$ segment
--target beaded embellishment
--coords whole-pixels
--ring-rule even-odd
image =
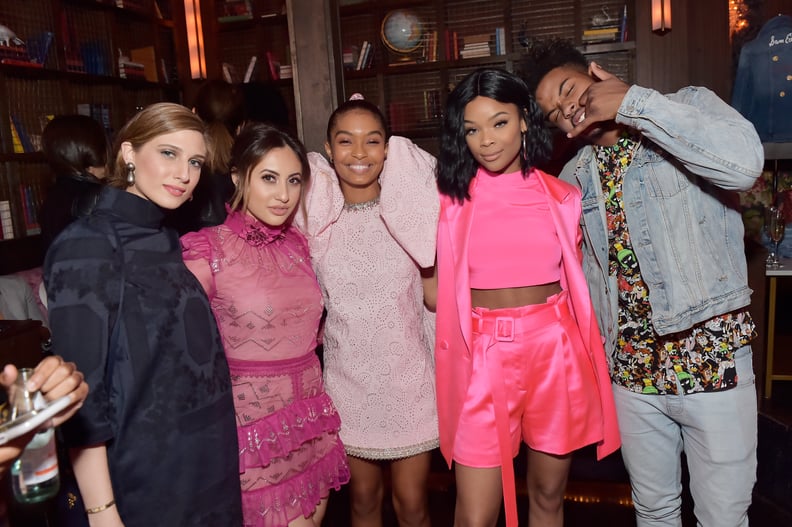
[[[349,211],[361,211],[368,210],[378,205],[380,201],[379,195],[377,197],[371,200],[363,202],[357,203],[344,203],[344,210]]]

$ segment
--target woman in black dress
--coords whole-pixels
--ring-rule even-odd
[[[204,290],[183,263],[176,231],[161,227],[165,210],[175,209],[189,199],[208,156],[204,123],[187,108],[173,103],[157,103],[139,112],[120,130],[112,151],[107,182],[92,213],[68,226],[48,250],[44,265],[54,352],[77,364],[91,389],[82,409],[62,429],[87,514],[94,525],[135,526],[240,526],[241,511],[236,432],[229,373],[218,331]]]

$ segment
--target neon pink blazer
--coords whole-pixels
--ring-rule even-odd
[[[437,396],[441,451],[450,468],[452,461],[454,440],[471,373],[472,361],[470,349],[472,330],[468,256],[468,244],[472,214],[469,200],[460,205],[447,196],[442,196],[437,241],[438,291],[436,321],[436,348]],[[569,308],[577,322],[597,378],[597,392],[591,395],[600,399],[603,414],[602,441],[597,444],[597,455],[600,460],[620,447],[620,439],[607,362],[582,266],[581,246],[582,234],[579,224],[581,212],[581,196],[580,189],[534,168],[529,177],[538,177],[548,197],[549,208],[562,248],[561,286],[569,292]],[[504,487],[507,512],[511,501],[515,511],[514,492],[509,493]],[[470,195],[475,196],[477,181],[475,177],[470,184]],[[563,451],[563,434],[559,434],[559,451]],[[503,467],[504,476],[511,467]]]

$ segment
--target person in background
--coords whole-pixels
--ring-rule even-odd
[[[263,123],[272,125],[285,130],[290,130],[291,126],[289,115],[289,108],[278,86],[271,83],[256,81],[241,84],[240,89],[244,99],[246,121]]]
[[[183,263],[177,233],[163,226],[164,212],[181,206],[192,194],[209,153],[204,122],[186,107],[171,103],[154,103],[133,116],[118,133],[113,147],[106,185],[92,213],[71,223],[50,247],[43,262],[54,353],[76,364],[93,388],[80,411],[61,428],[91,525],[239,526],[242,522],[236,434],[230,376],[220,337],[205,291]]]
[[[225,223],[182,236],[183,253],[186,265],[200,281],[208,295],[219,326],[231,372],[239,443],[239,462],[245,527],[319,527],[326,509],[330,489],[337,489],[349,481],[349,467],[338,434],[341,419],[323,386],[321,366],[316,351],[318,331],[323,309],[321,292],[311,265],[306,239],[292,223],[311,172],[303,145],[286,133],[262,123],[246,126],[237,138],[231,154],[231,176],[236,188]]]
[[[204,166],[201,177],[190,199],[182,206],[168,213],[166,217],[166,225],[174,227],[180,234],[196,231],[204,227],[220,225],[226,217],[226,207],[234,192],[234,186],[231,180],[229,162],[234,139],[245,121],[245,101],[240,87],[221,80],[207,80],[199,89],[193,103],[193,110],[207,125],[209,137],[212,143],[212,156]]]
[[[432,451],[438,444],[432,345],[434,330],[433,316],[424,306],[423,275],[429,280],[434,268],[436,229],[439,201],[434,178],[435,159],[404,137],[389,137],[383,116],[377,107],[358,95],[337,107],[328,120],[326,150],[330,163],[319,153],[309,153],[311,179],[306,198],[307,218],[298,213],[295,217],[308,239],[313,265],[319,279],[327,312],[323,340],[325,385],[341,416],[341,438],[348,454],[351,473],[351,526],[381,526],[385,488],[383,464],[390,465],[393,505],[400,526],[429,526],[427,485]]]
[[[680,525],[682,480],[680,452],[685,452],[696,519],[702,527],[748,526],[747,512],[756,478],[757,407],[751,345],[756,330],[748,309],[750,298],[743,241],[743,225],[735,191],[748,190],[763,170],[763,150],[754,126],[705,87],[687,87],[668,95],[637,85],[630,86],[584,56],[567,40],[536,42],[523,63],[524,74],[548,123],[570,138],[586,143],[561,171],[560,178],[581,188],[583,197],[584,267],[606,346],[621,432],[623,458],[629,474],[638,527]]]
[[[71,404],[52,418],[52,426],[58,426],[67,420],[79,410],[89,392],[89,388],[82,373],[78,371],[74,363],[64,362],[62,358],[57,356],[49,356],[42,359],[35,367],[35,372],[28,382],[27,387],[29,391],[40,390],[45,399],[50,402],[54,401],[66,395],[70,396]],[[26,434],[8,442],[0,447],[0,478],[22,452],[27,444],[34,437],[35,429]],[[17,368],[11,364],[6,364],[0,373],[0,387],[7,392],[13,386],[18,374]]]
[[[26,281],[21,276],[13,275],[0,275],[0,319],[15,320],[25,320],[29,319],[41,321],[46,326],[47,320],[38,304],[34,293]]]
[[[437,246],[437,381],[441,450],[450,467],[454,461],[457,487],[456,520],[459,525],[495,527],[504,498],[507,527],[518,526],[513,464],[522,440],[528,445],[528,526],[533,527],[563,526],[563,504],[572,451],[596,443],[599,459],[619,448],[619,437],[606,360],[581,264],[580,195],[578,189],[535,168],[547,155],[551,146],[540,112],[523,80],[505,70],[484,68],[475,71],[462,80],[449,95],[441,130],[437,180],[442,197]]]
[[[77,218],[88,214],[95,205],[104,181],[108,151],[108,143],[106,134],[100,123],[86,115],[59,115],[50,120],[43,130],[41,140],[42,150],[56,177],[55,182],[49,189],[38,213],[38,218],[41,228],[42,242],[45,250],[65,227]]]

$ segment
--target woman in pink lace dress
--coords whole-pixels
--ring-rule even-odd
[[[320,289],[310,263],[306,239],[292,224],[303,188],[311,173],[303,146],[286,133],[266,125],[256,124],[242,130],[232,150],[232,176],[236,189],[225,223],[183,236],[182,243],[185,262],[206,290],[220,330],[231,373],[238,431],[240,472],[245,526],[268,527],[311,527],[321,525],[330,489],[337,489],[349,480],[349,468],[339,436],[340,418],[323,385],[321,368],[315,349],[323,305]]]
[[[350,100],[339,106],[329,119],[326,149],[331,165],[319,153],[309,153],[313,178],[306,196],[307,222],[299,214],[297,218],[308,238],[312,261],[322,287],[327,311],[323,340],[326,388],[337,406],[342,422],[340,434],[350,461],[351,526],[382,526],[383,464],[390,464],[394,508],[400,525],[428,527],[427,486],[431,451],[439,445],[434,382],[434,317],[424,306],[422,270],[433,269],[439,202],[434,176],[435,159],[404,137],[388,137],[384,118],[375,105],[363,100]]]

